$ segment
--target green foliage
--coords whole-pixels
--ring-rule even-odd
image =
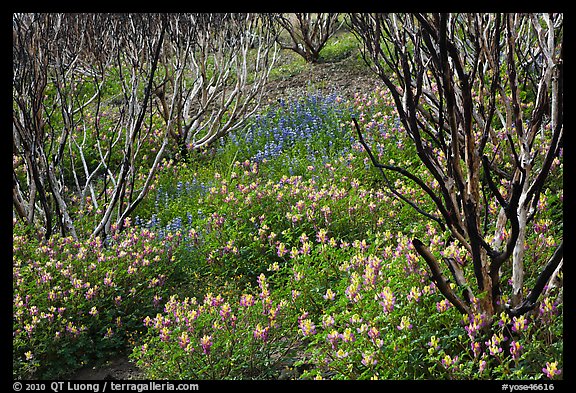
[[[14,224],[13,284],[14,307],[13,322],[13,362],[15,378],[59,378],[84,365],[102,360],[119,350],[126,348],[132,335],[142,330],[142,319],[160,310],[162,300],[168,297],[175,282],[173,275],[175,269],[172,260],[173,249],[178,243],[176,238],[159,242],[156,234],[145,229],[130,228],[121,233],[116,233],[104,242],[99,238],[76,242],[69,238],[54,237],[47,241],[38,241],[26,234],[20,224]]]
[[[337,33],[328,40],[326,44],[319,53],[319,58],[320,62],[335,62],[343,60],[359,50],[360,44],[356,37],[350,31],[342,31]]]
[[[538,308],[520,320],[500,315],[490,322],[481,313],[468,320],[446,301],[431,281],[410,240],[416,235],[428,240],[431,253],[465,263],[466,250],[389,193],[358,142],[350,118],[355,115],[378,161],[402,166],[425,178],[425,173],[394,114],[389,97],[381,89],[346,102],[340,98],[312,95],[271,105],[242,130],[229,136],[225,144],[197,153],[187,162],[166,161],[147,199],[134,213],[134,226],[114,236],[107,247],[99,239],[74,244],[68,239],[54,239],[47,243],[36,242],[17,225],[14,229],[14,377],[51,377],[129,344],[132,358],[151,379],[268,379],[287,378],[366,379],[520,379],[561,378],[563,344],[561,291],[553,290],[541,299]],[[525,267],[537,270],[563,232],[555,223],[562,203],[562,183],[556,178],[563,168],[560,160],[528,232],[532,260]],[[424,209],[433,209],[430,200],[410,182],[390,174],[389,181]],[[98,286],[97,295],[87,294]],[[120,295],[121,307],[114,301]]]
[[[282,305],[284,321],[274,329],[285,341],[260,342],[253,336],[258,322],[263,329],[264,321],[253,316],[242,319],[242,326],[221,328],[217,306],[208,313],[202,329],[180,324],[173,332],[187,332],[196,349],[185,356],[176,335],[162,341],[161,331],[150,327],[143,346],[135,349],[133,356],[153,377],[206,378],[274,378],[284,375],[303,378],[355,379],[514,378],[540,378],[547,363],[561,360],[560,308],[552,312],[546,338],[552,344],[549,351],[539,353],[532,341],[541,335],[538,316],[530,317],[531,328],[520,337],[506,339],[520,344],[518,353],[511,354],[509,347],[491,356],[489,341],[506,331],[495,321],[492,329],[482,325],[483,333],[474,333],[474,323],[465,323],[455,309],[435,290],[408,239],[416,233],[429,237],[432,252],[461,260],[465,252],[455,243],[447,244],[449,237],[426,224],[413,210],[389,195],[361,148],[354,141],[350,122],[341,122],[344,132],[325,137],[335,115],[326,113],[321,99],[314,96],[278,104],[268,109],[239,135],[232,135],[223,147],[213,152],[209,171],[201,165],[172,170],[179,174],[177,186],[157,194],[157,227],[164,231],[176,230],[189,233],[176,257],[191,282],[189,291],[179,291],[200,298],[224,292],[232,309],[244,292],[254,294],[263,274],[269,284],[270,295]],[[383,91],[357,97],[346,112],[358,118],[379,161],[400,164],[421,175],[413,148],[405,139]],[[284,361],[259,359],[273,369],[267,374],[258,374],[252,350],[258,342],[260,353],[282,353],[278,346],[285,345]],[[432,205],[410,183],[390,175],[390,180],[426,208]],[[219,356],[205,355],[199,346],[203,336],[210,336]],[[317,131],[301,136],[296,131],[320,124]],[[328,141],[339,146],[332,155],[327,149]],[[215,361],[226,355],[235,363]],[[551,229],[538,220],[542,232]],[[542,240],[541,253],[550,248]],[[305,155],[302,166],[294,159]],[[241,369],[253,371],[238,374]]]
[[[266,279],[263,274],[259,279],[259,293],[245,293],[237,297],[225,298],[221,295],[206,294],[202,302],[198,302],[195,298],[186,298],[180,301],[174,295],[166,305],[164,314],[159,314],[153,319],[147,318],[145,323],[149,328],[148,338],[142,346],[136,347],[132,356],[146,369],[147,377],[153,379],[171,379],[175,376],[184,379],[267,379],[277,377],[275,366],[293,349],[295,342],[283,334],[292,322],[285,316],[287,304],[283,299],[279,301],[271,297]]]
[[[270,74],[269,76],[270,80],[286,79],[292,76],[297,75],[311,65],[307,63],[304,58],[291,51],[287,50],[283,50],[279,56],[282,56],[284,61],[278,63],[270,70]]]

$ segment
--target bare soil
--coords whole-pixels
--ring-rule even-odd
[[[109,361],[105,364],[97,367],[87,367],[79,370],[69,379],[74,380],[140,380],[145,379],[144,373],[130,360],[129,360],[127,355],[121,355],[118,357]]]
[[[381,79],[374,73],[353,54],[338,62],[307,64],[304,70],[297,74],[269,81],[265,90],[263,104],[270,103],[281,97],[296,97],[304,94],[317,92],[325,94],[336,94],[347,99],[353,99],[356,93],[360,94],[372,92],[375,87],[384,85]]]

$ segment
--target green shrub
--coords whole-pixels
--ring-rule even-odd
[[[77,242],[70,238],[53,237],[48,241],[38,241],[24,233],[25,229],[16,222],[14,227],[13,284],[14,307],[13,312],[13,378],[60,378],[85,365],[102,360],[119,350],[124,350],[133,336],[142,329],[142,319],[160,310],[174,284],[172,257],[172,250],[177,244],[178,239],[158,241],[156,234],[145,229],[130,228],[122,233],[116,233],[104,242],[99,238]]]
[[[166,305],[164,314],[157,314],[155,318],[147,318],[145,323],[149,328],[147,338],[143,345],[135,348],[132,356],[146,373],[148,379],[269,379],[278,377],[279,363],[294,350],[295,341],[284,334],[292,322],[285,317],[286,302],[272,297],[264,274],[259,277],[259,291],[255,293],[245,293],[238,297],[227,298],[209,292],[200,303],[195,298],[178,300],[174,295]]]
[[[42,243],[31,239],[18,224],[14,228],[14,355],[15,377],[54,377],[128,344],[133,346],[131,356],[150,379],[266,379],[289,378],[356,379],[522,379],[561,378],[563,344],[561,291],[554,289],[541,298],[539,307],[522,320],[499,316],[490,326],[481,314],[468,321],[438,292],[409,240],[416,235],[428,241],[430,250],[439,257],[451,257],[464,264],[464,249],[391,194],[357,141],[350,117],[355,116],[379,161],[404,166],[425,179],[412,145],[406,142],[386,94],[379,89],[346,103],[335,97],[309,96],[272,105],[240,132],[230,135],[226,144],[198,153],[190,162],[165,162],[147,199],[135,212],[134,226],[114,236],[107,247],[99,239],[76,243],[64,238]],[[527,239],[533,251],[527,264],[546,258],[563,229],[554,225],[562,199],[562,183],[555,177],[535,217]],[[432,204],[412,183],[390,174],[390,183],[424,209],[432,209]],[[97,287],[97,295],[87,295]]]
[[[269,108],[241,134],[231,135],[228,143],[213,153],[212,170],[198,166],[181,171],[176,187],[156,195],[158,230],[188,232],[175,256],[180,268],[187,271],[190,291],[179,291],[206,300],[202,303],[174,300],[176,307],[201,311],[194,324],[172,323],[163,332],[160,325],[150,326],[143,343],[132,355],[155,378],[275,378],[288,375],[293,378],[368,379],[491,379],[506,378],[535,379],[562,367],[561,303],[553,296],[543,300],[549,310],[546,324],[539,315],[528,316],[530,328],[518,334],[511,329],[515,321],[487,326],[479,314],[476,321],[466,321],[435,288],[409,240],[416,234],[429,240],[432,253],[462,261],[464,250],[445,233],[439,233],[410,207],[393,197],[355,139],[349,116],[357,116],[369,144],[380,161],[405,166],[421,177],[426,175],[414,157],[414,147],[405,140],[385,92],[377,89],[373,93],[355,97],[352,107],[320,97],[304,97]],[[278,338],[255,351],[254,330],[266,327],[262,313],[246,313],[237,300],[246,292],[256,296],[262,275],[266,277],[271,297],[281,308],[282,321],[274,331]],[[412,183],[390,174],[390,183],[426,210],[433,205]],[[222,304],[228,304],[241,323],[232,324],[221,319]],[[546,240],[556,236],[551,233],[530,239],[541,242],[540,253],[546,254]],[[185,331],[195,349],[187,353],[179,341]],[[201,340],[210,336],[214,353],[202,352]],[[222,295],[217,307],[204,307],[214,292]],[[156,317],[159,321],[174,320],[173,307]],[[536,216],[538,225],[546,227],[546,217]],[[337,103],[337,110],[326,108]]]

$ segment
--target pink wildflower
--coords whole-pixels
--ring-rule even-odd
[[[269,326],[264,327],[263,329],[260,323],[258,323],[253,333],[255,339],[260,339],[265,342],[267,341],[269,330]]]
[[[202,347],[203,351],[204,354],[207,355],[210,353],[210,349],[213,344],[212,340],[212,336],[208,335],[205,335],[200,339],[200,343]]]
[[[542,370],[548,378],[553,378],[557,375],[561,374],[562,369],[558,369],[558,362],[554,362],[550,363],[551,362],[546,362],[546,367],[541,369]]]
[[[511,354],[513,359],[517,361],[520,356],[520,352],[523,348],[521,344],[520,343],[516,341],[512,341],[510,345],[510,354]]]

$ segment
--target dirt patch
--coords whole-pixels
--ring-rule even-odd
[[[319,92],[323,94],[336,94],[347,99],[353,99],[356,93],[360,94],[372,92],[376,86],[383,86],[382,80],[365,65],[361,64],[354,54],[338,62],[307,64],[299,74],[268,81],[263,98],[263,104],[272,102],[279,98],[297,97],[307,93]]]
[[[134,380],[145,379],[144,373],[131,361],[129,360],[127,356],[121,356],[114,359],[99,367],[87,367],[79,370],[69,379],[74,380]]]

